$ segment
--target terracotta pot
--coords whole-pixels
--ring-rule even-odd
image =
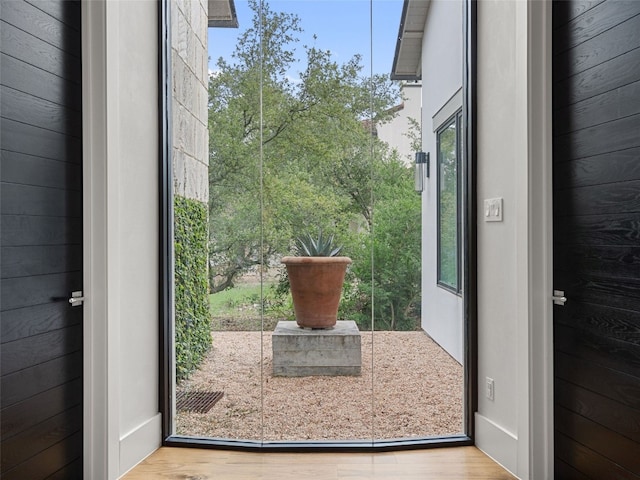
[[[352,263],[350,257],[283,257],[281,261],[286,266],[290,284],[297,324],[304,328],[329,328],[335,326],[337,319],[337,314],[345,275],[347,266]]]

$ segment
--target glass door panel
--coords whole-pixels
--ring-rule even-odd
[[[462,364],[450,354],[450,345],[439,344],[435,339],[443,335],[458,347],[463,345],[462,330],[450,329],[452,325],[462,325],[463,304],[461,290],[436,292],[436,265],[431,259],[437,244],[432,228],[437,218],[430,195],[437,190],[434,166],[429,178],[424,178],[425,192],[415,192],[414,160],[416,152],[430,152],[432,166],[438,155],[433,147],[432,117],[442,108],[441,98],[433,98],[443,90],[447,97],[462,86],[462,77],[455,78],[453,83],[441,84],[445,77],[444,72],[422,71],[419,80],[401,80],[394,83],[400,91],[393,109],[375,112],[377,135],[372,159],[374,204],[371,241],[373,270],[373,348],[374,436],[376,440],[414,440],[463,434],[463,392],[464,378]],[[394,10],[394,2],[372,0],[372,22],[375,39],[384,28],[388,18],[399,13]],[[374,41],[373,62],[376,72],[389,77],[394,58]],[[450,14],[462,13],[463,2],[442,2],[431,6],[430,15],[438,15],[443,3]],[[454,232],[461,223],[459,202],[452,199],[453,217],[442,221]],[[423,44],[422,55],[434,55],[434,49],[443,45],[432,39]],[[462,41],[462,19],[460,15],[460,32],[452,32],[454,43]],[[425,36],[438,26],[427,22]],[[412,54],[403,50],[404,62]],[[443,50],[439,55],[448,55],[449,50]],[[416,22],[412,28],[419,29]]]
[[[188,42],[184,43],[182,31],[190,25],[181,2],[169,0],[172,8],[172,70],[185,77],[179,81],[174,73],[174,113],[175,386],[175,435],[228,442],[247,441],[252,444],[310,442],[370,445],[377,441],[426,439],[463,433],[463,341],[462,188],[462,168],[451,169],[463,159],[463,118],[439,88],[436,73],[427,71],[421,81],[394,81],[390,79],[403,4],[402,0],[234,0],[237,27],[208,29],[207,125],[208,199],[190,207],[188,173],[194,154],[184,144],[200,118],[181,96],[193,90]],[[330,329],[301,329],[296,323],[289,279],[281,258],[300,254],[298,237],[331,238],[352,261],[346,272],[336,326]],[[431,174],[421,195],[414,189],[414,154],[420,150],[431,154]],[[209,253],[201,270],[194,269],[191,244],[201,242],[204,233]],[[206,313],[193,285],[206,269]],[[208,408],[198,411],[188,401],[199,395],[212,399]],[[437,117],[446,102],[453,116]],[[444,2],[449,9],[464,2]]]
[[[194,102],[193,97],[184,102],[175,100],[183,91],[207,103],[208,148],[204,159],[208,162],[208,201],[205,205],[208,260],[205,265],[208,294],[206,310],[210,323],[208,332],[194,332],[191,310],[182,311],[183,304],[188,306],[198,300],[189,283],[182,287],[176,257],[176,298],[182,289],[183,303],[176,301],[175,350],[182,351],[204,350],[204,354],[197,365],[176,379],[176,434],[194,437],[262,441],[262,283],[261,266],[263,262],[261,183],[261,65],[259,56],[242,55],[243,51],[259,52],[259,32],[250,29],[241,34],[238,29],[209,28],[209,55],[212,59],[205,83],[208,87],[202,97],[198,94],[200,86],[193,60],[197,54],[198,33],[190,28],[192,19],[187,10],[197,7],[197,3],[171,2],[174,39],[172,58],[174,79],[174,150],[182,148],[181,156],[174,156],[174,176],[187,182],[198,181],[193,152],[184,147],[194,135],[193,127],[201,118],[188,109]],[[174,247],[177,257],[186,248],[176,236]],[[187,217],[188,227],[195,229],[200,218]],[[184,271],[196,272],[187,255],[184,264]],[[182,397],[192,397],[194,401],[181,406]],[[179,355],[176,370],[181,371]],[[196,137],[198,141],[206,141],[207,137]],[[251,18],[242,18],[245,25]]]
[[[342,245],[340,256],[356,256],[362,229],[366,230],[369,207],[367,194],[370,180],[369,72],[370,42],[369,3],[362,1],[316,1],[276,0],[263,3],[264,37],[270,40],[264,51],[263,122],[265,141],[263,145],[264,197],[263,221],[265,242],[272,247],[267,271],[280,287],[280,308],[267,302],[265,315],[277,321],[265,329],[263,338],[264,366],[264,442],[289,442],[330,441],[371,443],[371,356],[367,333],[370,322],[363,326],[356,321],[353,304],[343,298],[335,327],[327,329],[301,328],[296,324],[286,271],[280,262],[282,256],[299,256],[296,239],[308,234],[315,239],[333,237],[336,246]],[[355,277],[349,267],[344,292],[352,291]]]

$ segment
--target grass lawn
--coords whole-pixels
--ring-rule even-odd
[[[210,310],[212,318],[212,329],[218,331],[254,331],[262,329],[262,323],[264,320],[264,330],[273,330],[277,322],[281,317],[266,309],[263,318],[261,310],[261,289],[260,284],[240,284],[230,289],[210,295]],[[262,290],[266,300],[273,297],[271,290],[272,283],[265,283]]]

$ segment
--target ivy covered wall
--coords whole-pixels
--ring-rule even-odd
[[[176,377],[178,382],[188,377],[199,365],[211,346],[211,318],[209,310],[208,279],[208,258],[207,207],[204,203],[175,195],[174,201],[174,231],[175,279],[175,333]]]

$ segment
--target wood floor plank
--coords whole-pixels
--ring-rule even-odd
[[[194,478],[201,480],[218,479],[226,480],[259,478],[263,480],[279,480],[309,478],[316,480],[398,479],[405,480],[446,479],[510,480],[516,478],[490,459],[475,447],[457,447],[437,449],[373,453],[297,453],[243,452],[205,449],[162,447],[125,476],[122,480]]]

